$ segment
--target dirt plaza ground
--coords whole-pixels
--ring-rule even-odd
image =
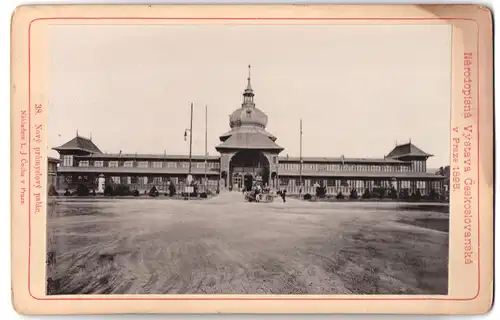
[[[157,199],[96,199],[60,198],[49,200],[48,223],[48,257],[47,273],[49,294],[203,294],[402,294],[446,294],[448,289],[448,213],[418,206],[406,208],[397,203],[339,202],[308,202],[290,198],[285,204],[278,198],[272,203],[246,203],[241,193],[233,192],[202,201],[192,201]]]

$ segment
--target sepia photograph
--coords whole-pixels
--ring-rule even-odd
[[[493,299],[493,151],[492,12],[483,5],[73,5],[20,6],[12,15],[11,44],[11,237],[12,305],[18,313],[30,315],[111,314],[481,314],[491,309]]]
[[[48,27],[47,72],[48,145],[46,295],[119,294],[331,294],[448,295],[449,255],[451,59],[451,27],[445,24],[357,25],[285,25],[257,24],[131,25],[117,23],[85,25],[58,24]]]

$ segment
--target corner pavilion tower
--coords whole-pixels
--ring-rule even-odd
[[[255,106],[254,97],[254,92],[251,85],[250,64],[247,86],[243,94],[243,102],[240,108],[236,110],[230,115],[229,124],[231,130],[220,136],[221,145],[216,146],[216,150],[221,154],[220,163],[221,181],[225,187],[238,188],[243,188],[247,189],[251,187],[254,179],[262,179],[262,182],[273,188],[278,187],[278,155],[284,149],[275,143],[277,138],[270,133],[266,131],[268,119],[267,115]]]

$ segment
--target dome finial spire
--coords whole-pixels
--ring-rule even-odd
[[[247,77],[248,82],[247,86],[243,94],[244,98],[242,107],[250,106],[253,107],[255,106],[253,99],[254,95],[253,90],[251,84],[251,66],[249,63],[248,68],[248,79]]]
[[[248,68],[248,79],[247,77],[248,82],[247,86],[247,90],[252,90],[251,83],[251,66],[249,63]]]

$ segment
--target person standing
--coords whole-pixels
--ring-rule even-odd
[[[284,190],[281,192],[281,196],[284,204],[286,201],[286,189],[282,189]]]

